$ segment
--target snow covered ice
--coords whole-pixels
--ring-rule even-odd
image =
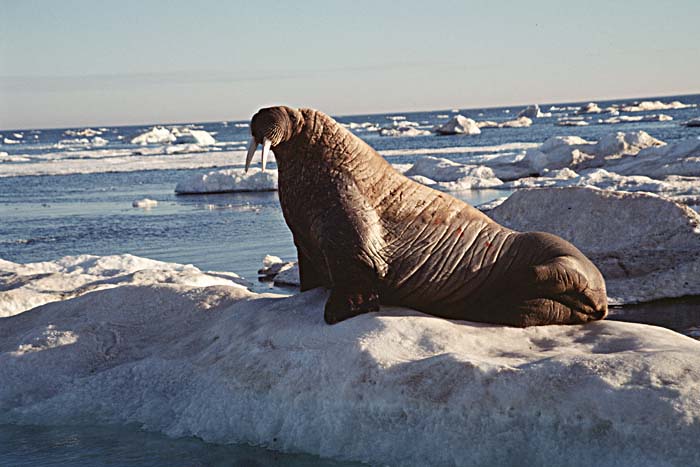
[[[453,135],[457,134],[472,135],[480,134],[481,131],[475,121],[460,114],[455,116],[448,122],[435,128],[436,133],[444,135]]]
[[[482,188],[489,188],[502,185],[502,181],[496,177],[493,170],[483,165],[465,165],[446,159],[427,156],[420,159],[404,174],[410,177],[415,181],[445,191],[457,191]]]
[[[605,276],[609,301],[619,304],[634,303],[700,294],[700,215],[689,208],[663,197],[645,193],[631,193],[601,190],[589,187],[553,188],[518,191],[497,207],[487,213],[493,219],[507,227],[522,231],[546,231],[561,236],[575,245],[594,262]]]
[[[236,274],[228,273],[203,272],[191,265],[183,265],[152,260],[126,254],[124,255],[102,256],[86,255],[68,256],[56,261],[22,264],[14,263],[0,259],[0,317],[11,316],[44,304],[78,296],[97,290],[127,285],[139,285],[159,283],[180,284],[193,286],[226,285],[242,287],[247,283]]]
[[[214,443],[248,443],[282,451],[303,452],[382,465],[616,465],[623,461],[635,466],[696,465],[700,460],[696,444],[699,437],[700,343],[669,330],[645,325],[605,321],[582,326],[552,326],[521,329],[440,319],[407,309],[389,307],[329,327],[322,320],[327,291],[317,289],[290,297],[255,294],[238,285],[170,283],[152,270],[142,270],[144,283],[127,282],[35,308],[3,320],[0,335],[0,413],[5,422],[36,424],[132,423],[173,436],[195,436]],[[33,273],[60,267],[14,265]],[[53,291],[73,290],[74,284],[53,283]],[[113,256],[109,268],[128,270]],[[184,266],[170,265],[167,269],[176,275]]]
[[[205,193],[237,192],[246,191],[273,191],[277,190],[277,186],[278,174],[277,170],[269,169],[262,171],[258,169],[252,169],[247,173],[240,169],[224,169],[226,170],[213,171],[206,174],[192,174],[187,176],[176,185],[175,192],[182,194]]]

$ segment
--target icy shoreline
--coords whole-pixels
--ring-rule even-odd
[[[0,415],[6,422],[43,424],[132,423],[173,436],[195,436],[218,443],[248,443],[283,451],[306,452],[326,457],[396,465],[505,465],[612,465],[623,460],[634,465],[692,465],[700,460],[695,440],[700,436],[700,407],[696,396],[700,386],[699,342],[665,329],[637,324],[603,321],[584,326],[554,326],[520,329],[439,319],[403,308],[386,308],[330,327],[322,321],[326,292],[318,289],[290,297],[254,294],[239,286],[189,284],[145,270],[149,283],[120,283],[111,288],[52,303],[3,319],[0,333]],[[186,273],[179,264],[168,266],[175,276]]]

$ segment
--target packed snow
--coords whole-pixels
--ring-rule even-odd
[[[631,193],[601,190],[588,187],[548,188],[517,191],[502,204],[488,212],[489,217],[506,226],[521,231],[546,231],[561,236],[574,244],[596,264],[605,277],[609,297],[612,303],[633,303],[700,294],[700,215],[689,208],[663,197],[646,193]]]
[[[141,282],[112,283],[111,288],[73,296],[4,319],[0,331],[0,417],[6,423],[43,424],[133,424],[172,436],[193,436],[216,443],[246,443],[283,451],[302,452],[378,465],[638,465],[698,465],[700,367],[699,342],[660,327],[603,320],[583,326],[549,326],[522,329],[439,319],[406,308],[388,307],[328,327],[322,320],[327,291],[317,289],[290,297],[254,294],[238,286],[211,284],[212,279],[227,281],[195,271],[196,283],[163,281],[163,270],[140,270]],[[14,266],[29,269],[24,288],[43,281],[46,267]],[[74,290],[75,285],[54,281],[49,288],[55,293]],[[115,256],[103,271],[129,269]],[[168,265],[165,269],[177,278],[188,266]],[[147,260],[124,257],[126,263]]]
[[[475,121],[460,114],[455,116],[448,122],[435,128],[435,132],[442,135],[476,135],[482,132]]]
[[[256,191],[277,191],[278,174],[277,170],[269,169],[262,171],[259,169],[252,169],[246,172],[240,169],[226,169],[224,170],[214,171],[204,174],[189,174],[176,185],[175,192],[182,194],[209,193]]]
[[[103,256],[85,255],[65,257],[55,261],[21,264],[0,259],[0,317],[12,316],[44,304],[80,296],[93,291],[122,286],[132,286],[158,284],[174,284],[201,287],[213,285],[224,285],[243,287],[248,284],[237,275],[232,273],[204,272],[193,266],[162,262],[125,254],[123,255]]]

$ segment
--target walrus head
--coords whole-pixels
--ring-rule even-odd
[[[284,106],[279,106],[260,109],[253,117],[250,126],[252,136],[248,149],[245,166],[245,171],[247,172],[258,145],[263,144],[262,155],[262,170],[265,170],[270,149],[290,139],[300,131],[303,124],[303,116],[298,110]]]

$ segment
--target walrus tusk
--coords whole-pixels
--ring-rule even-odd
[[[262,171],[266,171],[265,170],[269,153],[271,145],[271,140],[267,138],[263,138],[262,160]]]
[[[251,162],[257,148],[258,144],[255,139],[255,137],[251,137],[246,158],[245,167],[245,172],[247,173],[249,169],[250,165]]]

